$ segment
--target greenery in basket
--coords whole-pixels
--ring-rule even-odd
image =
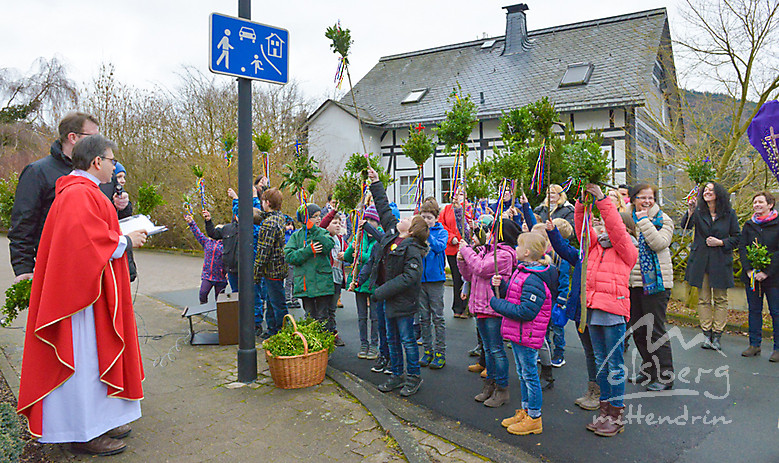
[[[413,161],[418,166],[423,165],[432,155],[435,149],[434,141],[424,131],[425,127],[420,124],[417,127],[409,126],[409,137],[405,141],[402,147],[403,154]]]
[[[747,257],[753,268],[757,271],[762,271],[771,265],[771,254],[766,246],[759,243],[756,238],[753,243],[747,246]]]
[[[584,185],[589,183],[598,184],[602,183],[607,179],[610,172],[610,161],[608,155],[602,151],[600,145],[591,139],[585,139],[563,146],[567,165],[568,175],[573,179],[574,185]]]
[[[17,415],[13,406],[8,403],[0,403],[0,461],[7,462],[18,462],[25,446],[25,441],[20,437],[21,431]]]
[[[357,206],[361,198],[362,193],[361,188],[361,180],[358,175],[350,172],[346,172],[338,178],[333,190],[333,197],[339,204],[339,208],[343,211],[348,212],[354,210]]]
[[[256,147],[260,153],[266,153],[270,151],[273,145],[273,141],[270,135],[266,130],[259,135],[255,132],[252,137]]]
[[[688,158],[687,161],[686,171],[690,179],[697,185],[701,185],[714,180],[716,176],[716,172],[708,155],[705,159],[694,159]]]
[[[345,171],[358,175],[360,175],[363,181],[367,180],[367,170],[369,166],[377,172],[382,183],[384,184],[385,188],[391,184],[394,180],[386,171],[381,164],[379,155],[365,154],[355,153],[350,156],[345,165]]]
[[[162,196],[158,192],[157,190],[159,186],[144,181],[138,190],[138,197],[137,201],[138,209],[138,213],[149,216],[153,212],[156,207],[166,203]]]
[[[263,342],[262,346],[275,357],[304,355],[304,350],[303,342],[298,335],[293,334],[295,330],[292,323],[285,323],[283,327],[280,331]],[[309,353],[317,352],[327,348],[329,354],[334,351],[335,343],[335,335],[325,329],[321,323],[311,318],[307,318],[296,322],[298,330],[306,339]]]
[[[6,290],[5,294],[6,298],[2,311],[4,318],[0,321],[0,325],[4,327],[10,326],[14,321],[18,315],[19,311],[26,310],[29,306],[32,282],[32,279],[25,279],[14,284]]]
[[[468,141],[472,131],[478,120],[476,116],[477,107],[471,100],[469,95],[462,95],[462,89],[459,82],[449,98],[453,108],[445,113],[445,118],[436,130],[438,138],[445,146],[445,151],[449,152]]]

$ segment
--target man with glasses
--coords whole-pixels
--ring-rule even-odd
[[[142,381],[144,377],[133,309],[126,250],[144,245],[147,235],[143,229],[122,235],[114,205],[97,187],[111,180],[116,163],[113,153],[116,145],[98,133],[79,140],[72,149],[73,172],[56,180],[56,194],[41,234],[30,299],[19,392],[18,411],[28,417],[30,433],[44,443],[71,443],[75,451],[99,455],[110,455],[123,451],[127,445],[120,439],[131,432],[129,423],[141,417]]]
[[[73,169],[71,158],[74,145],[84,137],[99,133],[98,121],[94,116],[76,111],[65,116],[59,124],[59,139],[51,145],[50,155],[26,166],[19,177],[11,218],[11,224],[8,235],[11,263],[16,277],[15,282],[32,278],[37,249],[44,223],[55,196],[55,182],[61,177],[70,173]]]

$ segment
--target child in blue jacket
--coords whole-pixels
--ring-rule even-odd
[[[423,203],[420,209],[420,215],[425,221],[429,228],[429,235],[427,241],[430,250],[423,260],[424,267],[422,277],[422,285],[420,293],[420,313],[421,334],[424,350],[424,354],[419,362],[422,367],[428,366],[432,369],[441,369],[445,364],[445,356],[446,344],[445,340],[444,299],[444,291],[446,258],[445,251],[448,241],[448,231],[437,221],[440,211],[438,204],[434,198],[430,198]],[[433,341],[432,327],[435,331],[435,345]]]

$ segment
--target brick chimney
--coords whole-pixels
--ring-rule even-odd
[[[526,12],[529,8],[527,4],[521,3],[515,5],[503,7],[507,11],[506,24],[505,45],[503,55],[517,53],[530,48],[530,43],[528,39]]]

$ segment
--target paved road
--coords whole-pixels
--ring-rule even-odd
[[[722,340],[725,356],[693,346],[682,348],[682,342],[690,344],[697,331],[685,328],[679,329],[681,339],[673,339],[673,351],[677,372],[686,371],[687,385],[679,380],[673,396],[635,396],[626,402],[632,411],[631,424],[615,439],[598,438],[583,428],[593,414],[577,408],[572,402],[583,392],[586,381],[583,353],[572,324],[567,327],[566,366],[555,370],[556,380],[554,389],[544,394],[544,433],[539,436],[518,437],[507,434],[498,422],[519,406],[518,382],[512,357],[510,372],[512,399],[510,404],[496,410],[479,405],[472,398],[481,388],[480,378],[464,369],[472,360],[465,353],[475,345],[475,321],[454,319],[447,308],[447,366],[442,370],[423,370],[424,384],[419,393],[411,398],[411,402],[483,431],[506,443],[553,462],[589,462],[601,459],[629,462],[716,462],[735,457],[752,462],[779,462],[779,399],[776,392],[779,384],[779,364],[769,364],[770,343],[765,343],[763,357],[748,359],[739,356],[747,342],[744,337],[726,336]],[[195,298],[199,275],[198,258],[168,254],[149,253],[145,260],[155,262],[153,275],[146,274],[140,291],[179,303]],[[338,311],[337,318],[339,330],[347,345],[336,350],[329,362],[336,368],[353,373],[376,385],[387,377],[369,371],[372,362],[355,358],[359,345],[353,294],[343,292],[344,308]],[[642,393],[642,388],[628,384],[627,394]],[[631,349],[626,355],[628,366],[635,350]],[[447,307],[451,303],[451,289],[447,289]],[[302,311],[295,310],[292,315],[302,316]]]

